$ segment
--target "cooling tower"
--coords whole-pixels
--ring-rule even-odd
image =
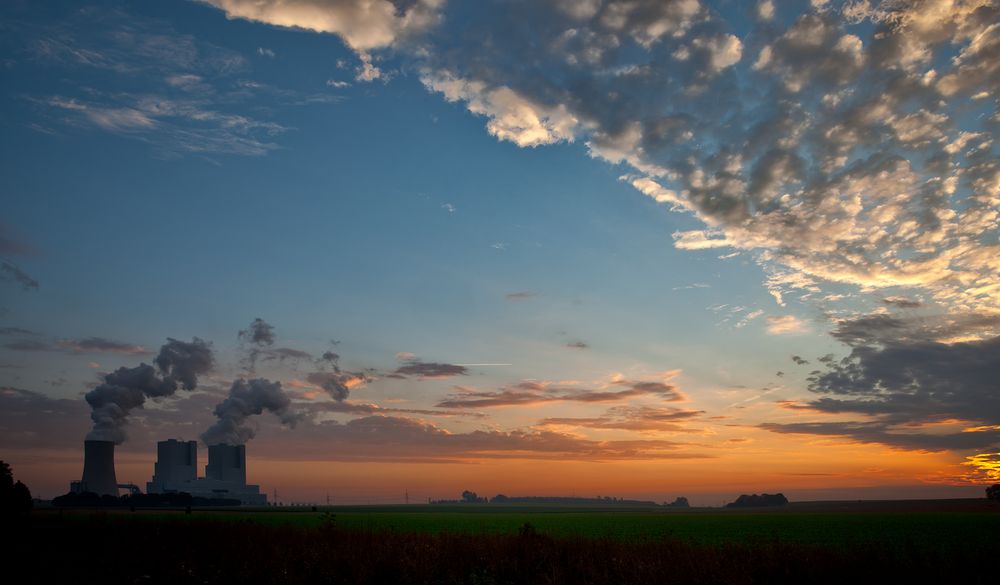
[[[99,495],[106,495],[118,496],[118,491],[114,463],[114,441],[85,440],[85,454],[82,481],[82,488],[86,491],[95,493]]]
[[[246,486],[246,454],[244,445],[233,446],[225,444],[209,445],[208,463],[205,469],[206,478],[216,480],[235,483],[242,486]]]

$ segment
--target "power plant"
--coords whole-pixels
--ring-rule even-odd
[[[197,460],[197,443],[193,441],[184,442],[171,439],[158,442],[158,457],[153,478],[147,485],[147,493],[188,493],[196,497],[236,499],[245,505],[266,505],[268,497],[260,492],[259,486],[246,484],[246,451],[244,445],[233,446],[224,444],[210,445],[207,465],[205,467],[205,477],[196,478]]]
[[[239,500],[243,505],[267,505],[267,495],[260,492],[259,486],[246,484],[246,450],[244,445],[233,446],[225,444],[210,445],[204,477],[197,477],[198,458],[196,441],[181,441],[170,439],[157,443],[157,458],[152,479],[147,484],[147,492],[151,494],[186,493],[196,497]],[[134,485],[117,483],[114,464],[114,441],[86,440],[85,445],[83,479],[71,482],[70,491],[75,493],[90,492],[118,497],[119,487],[137,491]]]

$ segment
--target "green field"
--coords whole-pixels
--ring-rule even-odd
[[[634,541],[669,539],[701,544],[745,544],[775,542],[821,545],[855,545],[867,543],[895,546],[976,546],[1000,533],[1000,506],[995,509],[890,511],[878,510],[815,510],[808,507],[779,510],[746,511],[711,509],[669,510],[617,509],[588,509],[552,506],[533,506],[422,505],[418,506],[320,507],[317,511],[271,508],[257,511],[237,510],[196,510],[190,515],[175,511],[167,512],[152,511],[120,512],[138,517],[176,520],[201,519],[280,526],[320,527],[326,523],[343,530],[392,531],[403,533],[517,534],[528,523],[540,534],[555,537],[587,537]]]

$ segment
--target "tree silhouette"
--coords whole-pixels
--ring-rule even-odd
[[[988,499],[995,501],[1000,501],[1000,484],[995,484],[986,488],[986,494]]]
[[[15,513],[26,512],[32,508],[32,500],[30,491],[26,485],[19,481],[15,482],[10,465],[3,461],[0,461],[0,510],[5,513]]]

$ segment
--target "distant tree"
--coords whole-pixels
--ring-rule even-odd
[[[686,497],[681,496],[676,499],[671,503],[665,505],[669,507],[682,508],[686,508],[690,507],[689,501]]]
[[[462,494],[462,503],[485,503],[487,499],[478,497],[476,492],[465,490]]]
[[[986,494],[988,499],[995,501],[1000,501],[1000,484],[995,484],[986,488]]]
[[[737,500],[726,505],[726,507],[732,508],[753,507],[760,507],[783,506],[789,504],[787,499],[782,493],[774,494],[766,494],[756,494],[748,495],[744,494],[738,497]]]

